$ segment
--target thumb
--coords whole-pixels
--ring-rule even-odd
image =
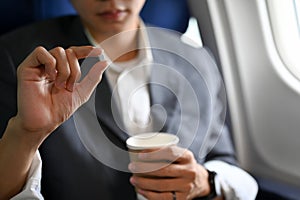
[[[107,62],[105,61],[101,61],[99,62],[98,62],[92,67],[88,73],[79,84],[77,88],[77,91],[79,95],[80,101],[82,104],[86,102],[90,97],[96,87],[101,80],[102,78],[103,73],[107,67]]]

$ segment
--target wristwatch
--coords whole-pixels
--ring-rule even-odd
[[[210,188],[210,192],[207,197],[208,199],[212,199],[216,197],[217,195],[216,191],[215,180],[216,172],[208,170],[207,170],[209,175],[208,178],[208,180]]]
[[[201,197],[199,197],[193,200],[211,200],[216,197],[217,197],[217,195],[215,183],[215,177],[217,174],[216,172],[208,170],[209,169],[206,169],[208,173],[208,181],[210,189],[210,193],[208,195]]]

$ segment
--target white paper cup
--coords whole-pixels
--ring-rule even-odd
[[[127,139],[126,143],[129,150],[129,154],[131,162],[136,162],[140,161],[138,156],[141,151],[146,154],[151,155],[160,154],[162,149],[173,145],[177,145],[179,141],[179,138],[175,135],[167,133],[159,132],[155,132],[151,133],[145,133],[133,136],[128,139]],[[159,165],[155,165],[155,167],[145,167],[144,169],[140,169],[135,171],[135,174],[145,173],[157,170],[166,166],[173,162],[171,161],[161,161],[160,160]],[[154,161],[147,161],[150,162],[156,162]]]

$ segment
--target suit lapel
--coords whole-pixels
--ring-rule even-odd
[[[102,80],[98,85],[96,89],[95,104],[95,108],[97,117],[101,127],[103,128],[104,132],[108,138],[112,140],[116,144],[121,145],[122,141],[124,141],[129,137],[124,131],[124,126],[120,117],[119,113],[120,113],[117,109],[116,103],[112,99],[112,93],[105,74],[104,73]],[[71,45],[91,45],[87,38],[84,32],[84,29],[80,20],[80,18],[75,18],[72,23],[71,27],[68,31],[69,39]],[[87,58],[84,62],[85,67],[93,66],[98,60],[94,58]],[[114,109],[112,112],[112,107]]]
[[[120,139],[124,142],[128,137],[128,135],[122,130],[124,130],[124,126],[121,119],[120,114],[119,116],[120,111],[119,111],[115,101],[114,101],[112,97],[112,93],[105,75],[104,75],[102,80],[100,84],[98,86],[96,90],[95,105],[97,115],[100,125],[105,127],[105,128],[109,131],[104,133],[114,142],[116,142],[115,139]],[[115,134],[116,138],[114,136]]]

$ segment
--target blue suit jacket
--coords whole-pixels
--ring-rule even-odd
[[[152,51],[155,63],[164,68],[153,67],[151,73],[151,81],[159,84],[149,84],[149,88],[152,105],[161,105],[165,111],[153,110],[153,119],[156,124],[162,125],[160,131],[165,131],[179,135],[182,146],[188,147],[194,154],[199,163],[213,159],[217,159],[235,164],[234,151],[226,128],[222,123],[224,112],[222,101],[219,97],[223,91],[220,83],[220,79],[216,78],[214,62],[205,49],[196,49],[182,43],[177,37],[161,31],[149,31],[150,43],[154,47]],[[98,161],[87,149],[80,138],[76,128],[74,118],[72,117],[55,130],[44,142],[40,147],[40,151],[43,162],[42,177],[42,193],[46,199],[135,199],[136,195],[134,189],[129,182],[131,174],[114,169]],[[0,92],[3,96],[0,100],[0,136],[2,135],[9,119],[17,113],[17,92],[16,69],[23,59],[36,47],[41,45],[49,49],[58,46],[67,47],[77,45],[85,45],[89,44],[83,30],[82,24],[77,16],[69,16],[34,24],[5,35],[0,38]],[[125,141],[128,136],[116,123],[111,111],[111,91],[105,76],[96,89],[95,102],[96,115],[103,132],[112,143],[121,148],[126,149]],[[187,88],[190,88],[192,92],[191,96],[197,101],[198,107],[189,107],[191,97]],[[109,153],[110,149],[103,149],[104,153]],[[167,118],[163,119],[163,113],[167,114]],[[128,157],[122,159],[128,163]],[[196,62],[198,67],[193,67]],[[180,104],[186,102],[184,106]],[[113,159],[118,160],[115,156]]]

